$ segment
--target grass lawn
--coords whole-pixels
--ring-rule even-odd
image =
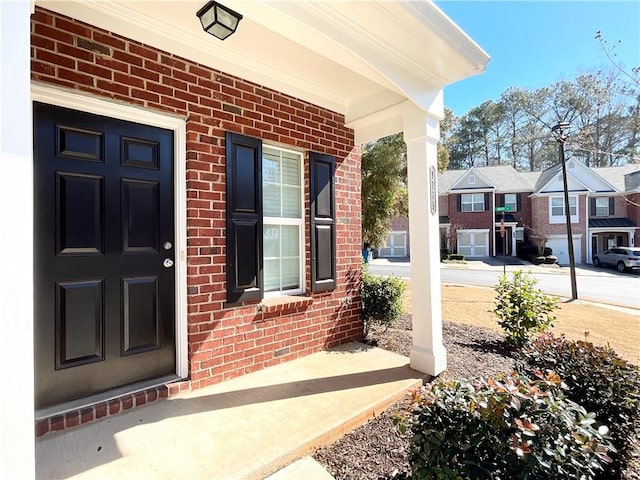
[[[587,340],[597,345],[609,345],[621,356],[636,365],[640,365],[640,312],[633,314],[580,301],[571,302],[559,300],[559,309],[554,312],[557,318],[552,329],[555,335],[565,334],[568,338],[576,340],[585,340],[585,332],[588,332]],[[442,284],[442,300],[443,320],[489,328],[501,333],[496,317],[490,311],[494,306],[495,292],[492,288],[461,286]],[[407,312],[411,311],[410,291],[408,288],[406,298]]]

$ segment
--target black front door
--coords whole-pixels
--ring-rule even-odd
[[[36,407],[40,409],[140,381],[175,373],[174,224],[173,159],[173,131],[167,130],[34,102],[34,118],[35,300],[35,341]]]

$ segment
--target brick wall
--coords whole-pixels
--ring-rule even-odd
[[[361,338],[359,287],[361,247],[360,212],[360,149],[354,143],[353,131],[344,126],[343,116],[278,92],[48,11],[38,7],[32,18],[32,79],[186,118],[187,146],[187,252],[189,380],[173,386],[172,390],[202,387],[339,344]],[[305,152],[315,151],[336,156],[337,290],[295,304],[273,305],[263,308],[255,304],[225,309],[225,151],[224,136],[226,131],[238,132]],[[309,220],[309,191],[306,181],[306,286],[310,293]]]
[[[448,213],[451,225],[458,230],[473,229],[489,229],[489,255],[493,255],[493,246],[495,239],[493,230],[495,221],[494,210],[494,196],[489,193],[489,202],[485,206],[484,212],[466,212],[458,211],[458,194],[451,194],[448,203],[449,208]]]

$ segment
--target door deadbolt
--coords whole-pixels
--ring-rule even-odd
[[[167,241],[165,243],[164,241],[163,248],[166,250],[170,250],[172,247],[173,246],[171,242]]]

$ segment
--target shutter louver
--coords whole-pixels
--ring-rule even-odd
[[[328,291],[336,288],[336,232],[335,209],[335,190],[334,186],[335,160],[333,156],[310,152],[310,197],[311,202],[310,223],[311,233],[310,237],[311,249],[311,291],[316,292]]]
[[[226,246],[227,302],[233,304],[261,299],[263,295],[263,244],[262,155],[262,140],[234,133],[226,132]]]

